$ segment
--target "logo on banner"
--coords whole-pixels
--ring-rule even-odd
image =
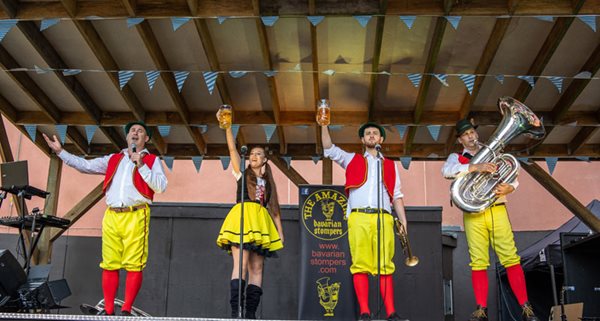
[[[330,241],[338,239],[347,234],[347,222],[345,214],[347,203],[346,195],[336,190],[327,189],[323,189],[310,194],[302,206],[302,217],[303,225],[309,233],[318,239]]]
[[[323,316],[328,317],[334,316],[334,310],[338,302],[339,296],[339,291],[341,286],[341,282],[336,282],[329,284],[330,277],[322,277],[316,281],[317,285],[317,290],[319,298],[319,302],[321,306],[326,310]]]

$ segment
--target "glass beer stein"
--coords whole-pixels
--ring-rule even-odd
[[[319,126],[326,126],[330,124],[330,108],[329,101],[326,99],[321,99],[317,101],[317,109],[316,120]]]
[[[219,127],[222,129],[227,129],[231,127],[232,121],[232,107],[229,105],[221,105],[219,109],[218,117]]]

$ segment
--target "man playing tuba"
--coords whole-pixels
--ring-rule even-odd
[[[535,315],[528,300],[525,279],[515,244],[512,229],[506,208],[506,196],[514,191],[518,185],[516,179],[512,184],[502,183],[498,184],[494,191],[498,198],[496,202],[479,213],[464,213],[464,227],[470,256],[472,273],[472,281],[477,307],[468,321],[488,321],[487,306],[488,284],[487,268],[490,264],[489,259],[489,250],[490,242],[499,259],[500,263],[505,267],[511,288],[523,310],[522,318],[526,321],[540,321]],[[476,128],[469,120],[464,119],[457,122],[456,126],[457,140],[464,148],[461,154],[455,153],[450,154],[442,169],[442,173],[445,178],[454,179],[472,172],[483,172],[494,173],[497,165],[490,163],[469,164],[470,159],[479,152],[478,135]]]

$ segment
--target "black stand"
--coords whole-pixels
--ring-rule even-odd
[[[377,275],[378,273],[377,282],[377,316],[375,316],[379,319],[381,308],[381,259],[380,261],[381,253],[381,217],[382,213],[381,186],[381,161],[379,148],[377,148],[380,145],[377,145],[376,150],[377,150],[376,156],[377,162]]]
[[[238,290],[238,320],[243,318],[242,302],[243,284],[242,286],[243,268],[243,247],[244,225],[244,212],[245,192],[246,188],[245,175],[245,157],[247,150],[246,146],[242,146],[241,151],[240,170],[241,168],[241,193],[240,198],[241,202],[240,225],[240,231],[239,254],[239,267]]]
[[[561,316],[561,321],[567,321],[567,317],[565,313],[564,301],[565,297],[565,292],[568,291],[573,291],[575,287],[571,286],[564,286],[561,288],[560,299],[560,305],[561,311],[560,318]]]

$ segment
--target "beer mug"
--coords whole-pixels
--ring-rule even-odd
[[[330,124],[330,108],[329,101],[326,99],[321,99],[317,101],[317,109],[316,120],[319,126],[326,126]]]
[[[219,109],[218,116],[219,127],[222,129],[227,129],[231,127],[232,121],[232,107],[229,105],[224,104],[226,105],[221,105]]]

